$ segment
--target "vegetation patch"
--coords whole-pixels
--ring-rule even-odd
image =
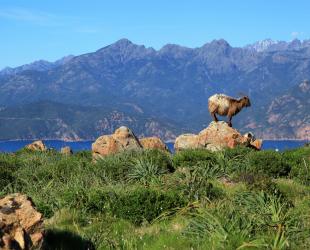
[[[207,150],[185,150],[172,155],[156,150],[146,150],[126,152],[106,157],[96,163],[92,161],[91,153],[86,151],[76,153],[69,156],[64,156],[53,150],[42,152],[33,152],[22,150],[13,154],[0,154],[0,196],[16,192],[25,193],[32,198],[38,210],[43,213],[47,231],[44,249],[114,249],[292,249],[310,249],[310,234],[309,148],[306,147],[282,152],[264,151],[260,152],[241,147],[233,149],[227,149],[220,152],[211,152]]]

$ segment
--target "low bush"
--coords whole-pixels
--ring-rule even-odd
[[[292,150],[288,150],[284,152],[283,153],[283,157],[285,161],[289,164],[291,168],[290,177],[298,180],[303,184],[310,185],[310,147],[304,147]]]
[[[173,156],[173,164],[175,168],[180,167],[188,167],[195,166],[200,163],[203,162],[208,162],[212,164],[216,163],[216,154],[208,150],[202,149],[196,149],[194,150],[190,149],[188,150],[184,150],[177,153]]]
[[[269,151],[265,150],[267,151],[252,152],[247,156],[248,160],[248,163],[250,168],[253,172],[265,174],[271,177],[277,178],[278,177],[288,176],[290,172],[291,168],[289,164],[284,159],[281,154],[273,151]]]
[[[14,174],[19,168],[23,167],[23,161],[19,158],[18,158],[11,154],[0,154],[0,195],[3,190],[9,186],[11,186],[14,181]]]
[[[217,188],[213,186],[210,180],[209,176],[213,174],[203,167],[185,167],[183,168],[178,168],[172,175],[166,176],[163,180],[163,184],[161,185],[161,189],[168,190],[173,190],[178,193],[183,197],[189,202],[210,200],[218,198],[222,196],[222,192]]]
[[[158,175],[165,172],[169,172],[173,171],[173,168],[170,157],[168,154],[159,150],[145,150],[141,151],[131,151],[105,157],[100,160],[96,163],[97,167],[101,169],[109,179],[116,181],[121,181],[125,182],[131,180],[148,179],[148,174],[150,178],[152,174]],[[146,169],[149,168],[149,171]]]
[[[247,172],[243,172],[234,178],[234,181],[241,182],[245,183],[247,187],[249,190],[258,191],[264,191],[265,193],[272,194],[280,194],[280,193],[275,182],[273,181],[271,177],[265,174],[259,173]]]
[[[75,157],[79,158],[83,158],[89,160],[87,161],[91,161],[92,159],[92,155],[91,151],[90,151],[82,150],[84,151],[79,151],[75,153],[74,154]]]
[[[248,154],[252,152],[257,152],[253,149],[248,147],[242,146],[238,146],[234,148],[227,148],[223,150],[223,154],[225,155],[225,158],[232,160],[237,160],[244,159]]]
[[[168,210],[177,208],[182,207],[186,204],[184,199],[181,196],[174,192],[163,192],[146,188],[141,187],[130,191],[119,193],[116,200],[112,205],[112,210],[115,215],[120,218],[126,219],[130,221],[135,224],[140,224],[144,221],[150,222],[156,218],[162,213]]]

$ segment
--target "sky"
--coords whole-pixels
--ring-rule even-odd
[[[158,49],[168,43],[178,44],[189,47],[199,47],[210,41],[223,38],[233,46],[238,47],[268,38],[289,41],[296,38],[303,40],[310,38],[310,0],[304,0],[219,0],[215,1],[203,0],[108,0],[73,0],[0,0],[0,69],[7,66],[14,67],[41,59],[53,61],[67,55],[79,55],[97,50],[122,38],[126,38],[135,43]]]

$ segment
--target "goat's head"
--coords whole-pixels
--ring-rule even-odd
[[[244,96],[241,98],[243,105],[243,106],[248,107],[252,106],[251,105],[251,104],[250,100],[248,96]]]

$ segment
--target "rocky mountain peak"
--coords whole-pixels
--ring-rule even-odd
[[[209,43],[207,43],[204,45],[202,46],[205,47],[216,47],[227,48],[231,48],[230,44],[225,40],[223,39],[219,39],[217,40],[213,40]]]
[[[310,89],[310,84],[309,80],[305,80],[300,84],[299,85],[299,89],[303,92],[305,93],[309,91]]]
[[[250,44],[244,47],[247,49],[253,50],[258,52],[262,52],[268,50],[270,47],[279,43],[279,41],[275,41],[269,38],[267,39],[263,39],[265,40],[258,41],[252,44]]]
[[[133,45],[134,45],[129,39],[123,38],[119,40],[112,44],[111,46],[116,47],[122,48],[127,47]]]
[[[204,44],[201,48],[197,49],[199,50],[199,55],[203,57],[204,58],[208,58],[211,56],[222,56],[227,57],[230,53],[232,51],[232,47],[230,45],[227,41],[223,39],[218,39],[220,40],[214,40],[209,43]]]
[[[116,42],[101,49],[100,49],[93,54],[97,54],[98,57],[104,56],[102,57],[109,56],[114,58],[118,58],[117,61],[119,60],[123,62],[136,58],[141,58],[150,54],[155,53],[155,50],[152,48],[147,48],[143,45],[138,45],[131,42],[130,40],[126,39],[121,39]]]

